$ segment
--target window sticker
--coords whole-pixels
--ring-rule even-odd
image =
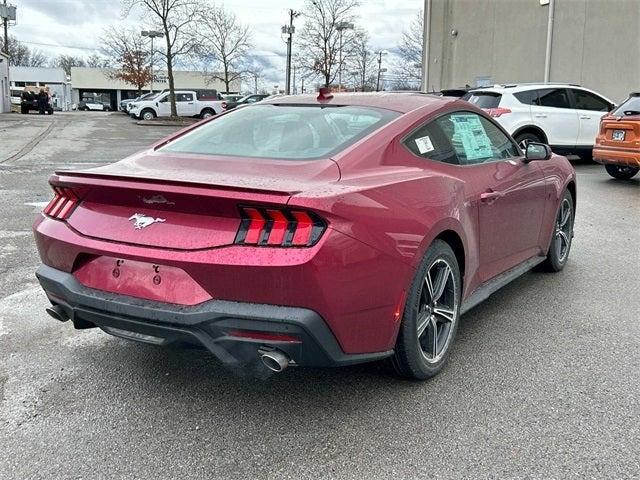
[[[422,154],[430,152],[434,150],[436,150],[435,149],[431,141],[429,136],[424,136],[414,139],[415,143],[418,149],[420,154]]]
[[[454,125],[454,141],[462,143],[465,154],[467,160],[473,160],[487,158],[491,158],[493,154],[491,142],[480,120],[480,117],[476,115],[460,114],[452,114],[450,118]]]

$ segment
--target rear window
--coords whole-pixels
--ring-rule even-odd
[[[634,96],[631,96],[626,100],[616,109],[611,113],[614,115],[636,115],[640,114],[640,96]]]
[[[307,160],[329,156],[347,147],[400,115],[396,112],[365,107],[343,106],[290,106],[258,104],[236,109],[209,122],[163,147],[163,151],[211,155],[271,158],[294,160]]]
[[[467,101],[480,108],[487,109],[498,108],[502,95],[497,93],[489,92],[470,92],[465,95],[462,98]]]

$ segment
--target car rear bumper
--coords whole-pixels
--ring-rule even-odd
[[[598,145],[593,148],[593,157],[594,161],[604,164],[611,164],[635,167],[640,167],[640,148],[632,148],[610,147]]]
[[[283,351],[298,365],[319,367],[340,366],[374,361],[390,356],[393,351],[358,354],[345,354],[324,320],[314,311],[302,308],[213,300],[189,307],[147,300],[101,291],[83,286],[72,274],[43,265],[37,271],[36,275],[52,304],[60,306],[77,329],[100,327],[108,333],[133,340],[162,345],[174,343],[185,343],[203,346],[223,362],[230,365],[246,363],[258,359],[258,350],[262,348],[273,348]],[[286,340],[264,339],[264,334],[274,338],[274,334]]]

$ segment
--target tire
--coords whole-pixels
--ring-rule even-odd
[[[566,264],[570,251],[572,243],[574,222],[574,204],[572,195],[569,191],[565,191],[558,207],[554,223],[554,229],[547,257],[541,265],[543,270],[550,272],[558,272],[562,270]]]
[[[215,115],[216,114],[214,110],[208,108],[204,108],[200,114],[200,118],[208,118]]]
[[[519,146],[523,152],[526,151],[526,144],[529,142],[533,142],[544,143],[544,140],[537,135],[533,133],[529,132],[522,132],[515,136],[514,139]]]
[[[140,118],[143,120],[152,120],[157,117],[156,116],[155,112],[153,110],[149,109],[144,109],[140,114]]]
[[[621,180],[627,180],[633,178],[640,170],[640,168],[636,167],[618,165],[610,164],[605,164],[605,168],[608,174],[612,177]]]
[[[462,282],[458,263],[454,253],[447,243],[437,239],[427,250],[408,293],[394,353],[390,361],[398,375],[411,379],[424,380],[436,375],[445,367],[458,326],[460,313],[461,288]],[[432,286],[427,285],[428,277]]]

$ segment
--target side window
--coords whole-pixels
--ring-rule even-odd
[[[189,93],[180,93],[176,94],[176,101],[179,102],[188,102],[193,101],[193,94]]]
[[[560,88],[558,89],[542,89],[538,91],[538,100],[534,104],[541,106],[557,108],[571,108],[567,89]]]
[[[518,92],[513,94],[518,101],[526,105],[533,105],[537,104],[538,98],[538,90],[531,90],[527,91]]]
[[[458,159],[455,151],[448,138],[436,122],[430,122],[412,133],[403,143],[411,152],[420,157],[451,164],[459,164]]]
[[[611,107],[609,102],[589,92],[576,89],[572,89],[574,96],[576,109],[585,110],[607,112]]]
[[[514,142],[489,120],[473,112],[460,111],[448,114],[439,118],[435,122],[440,128],[454,149],[459,165],[469,165],[498,161],[519,156],[520,153]]]

